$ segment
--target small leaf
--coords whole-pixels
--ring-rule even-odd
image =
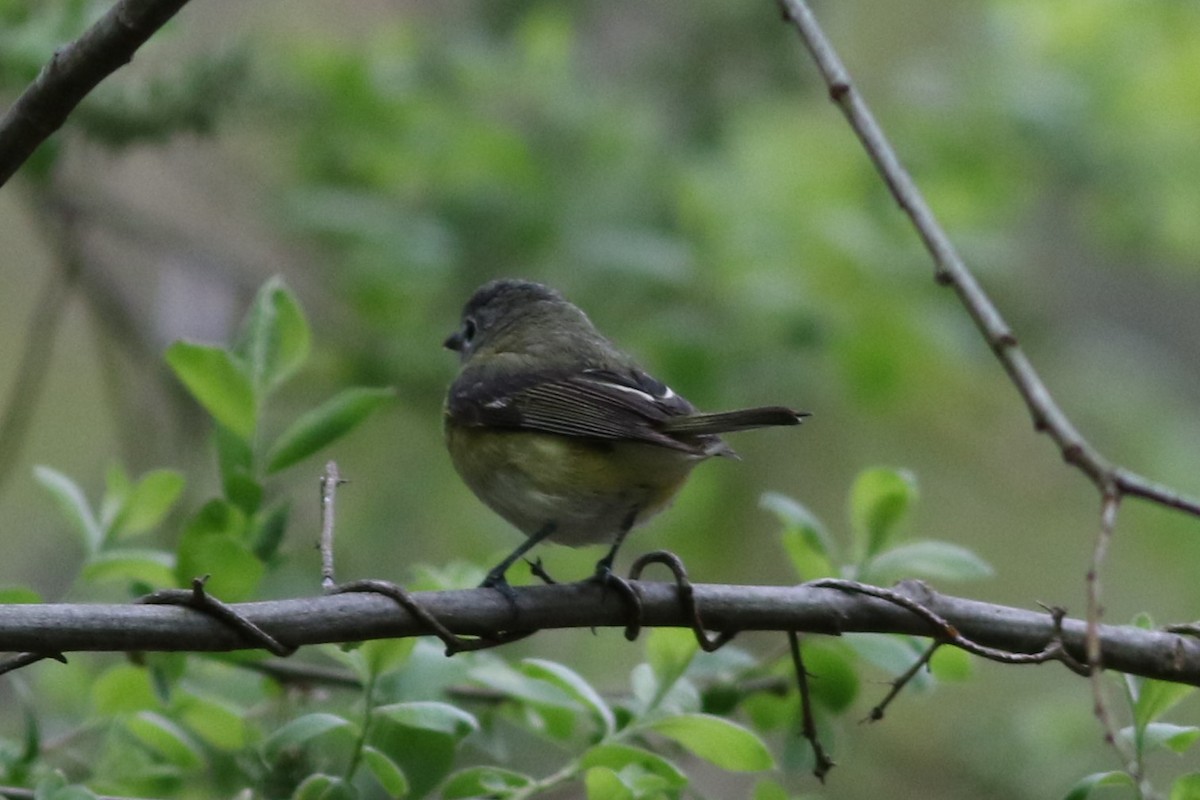
[[[635,800],[633,792],[625,785],[617,773],[606,767],[595,767],[586,771],[584,775],[584,783],[587,800]]]
[[[677,742],[695,755],[723,769],[734,771],[755,771],[771,769],[774,765],[770,752],[758,736],[746,728],[721,718],[703,714],[685,714],[666,718],[647,724],[646,727]]]
[[[384,790],[388,797],[398,798],[408,794],[409,788],[408,782],[401,768],[389,757],[378,749],[366,745],[362,751],[362,758],[363,762]],[[443,793],[443,797],[448,796]]]
[[[1110,772],[1094,773],[1085,777],[1075,784],[1068,793],[1064,796],[1064,800],[1084,800],[1090,796],[1093,789],[1112,786],[1133,787],[1135,783],[1128,773],[1120,771],[1112,771]]]
[[[247,743],[248,735],[243,712],[236,707],[223,701],[189,692],[179,692],[176,701],[176,709],[182,721],[198,736],[213,747],[231,752],[242,749]]]
[[[522,662],[522,671],[531,677],[553,684],[575,699],[588,710],[601,728],[603,735],[610,735],[615,731],[616,723],[612,710],[595,689],[579,675],[565,666],[556,662],[538,659],[527,659]]]
[[[30,588],[22,586],[11,586],[7,587],[0,587],[0,604],[26,604],[39,603],[43,602],[41,595],[34,590]]]
[[[407,661],[417,642],[417,637],[409,637],[400,639],[378,639],[364,642],[359,650],[365,663],[368,674],[377,676],[396,669],[403,665]]]
[[[684,673],[698,650],[698,646],[694,634],[690,629],[674,628],[654,628],[647,637],[646,642],[647,661],[653,669],[660,687],[671,687]]]
[[[222,348],[182,341],[177,341],[167,349],[166,360],[179,379],[202,407],[218,422],[245,441],[252,440],[257,421],[257,404],[253,386],[242,365],[236,357]]]
[[[138,712],[125,720],[125,728],[144,745],[157,753],[170,763],[185,770],[196,770],[204,766],[204,757],[201,749],[182,728],[172,721],[153,711],[144,710]]]
[[[1136,726],[1144,728],[1150,723],[1155,721],[1181,701],[1195,691],[1196,687],[1157,680],[1143,680],[1140,685],[1134,707],[1134,722]]]
[[[486,766],[479,766],[465,769],[454,774],[446,781],[440,793],[443,800],[464,800],[471,798],[505,797],[520,789],[533,785],[534,780],[526,775],[502,768]]]
[[[300,461],[346,434],[366,418],[369,414],[394,397],[394,391],[387,388],[354,387],[343,391],[327,402],[303,415],[284,431],[268,452],[267,459],[267,473],[275,473]]]
[[[103,532],[81,488],[65,474],[46,466],[35,466],[34,477],[51,495],[62,513],[73,525],[80,536],[87,553],[93,553],[98,550],[103,538]]]
[[[751,800],[788,800],[788,795],[785,789],[778,783],[769,779],[764,779],[756,782]]]
[[[907,471],[882,468],[865,470],[856,479],[851,490],[850,513],[852,527],[863,558],[870,558],[885,549],[895,534],[899,524],[916,498],[917,493],[915,477]]]
[[[624,744],[613,743],[596,745],[585,752],[580,758],[580,768],[605,767],[618,772],[631,765],[635,765],[647,772],[663,778],[669,788],[679,789],[687,785],[689,779],[676,765],[661,756],[641,748]]]
[[[1189,773],[1180,777],[1172,784],[1169,796],[1169,800],[1200,800],[1200,773]]]
[[[315,739],[337,732],[354,732],[358,727],[345,718],[330,713],[311,713],[293,720],[274,732],[262,745],[263,755],[268,761],[275,762],[286,751],[306,745]]]
[[[316,773],[308,776],[297,786],[292,795],[292,800],[357,800],[358,794],[352,785],[345,782],[342,778],[321,773]]]
[[[1140,752],[1147,753],[1157,750],[1169,750],[1176,753],[1182,753],[1189,749],[1200,736],[1200,728],[1192,726],[1182,726],[1166,723],[1149,723],[1143,731]],[[1134,744],[1134,728],[1125,726],[1118,734],[1125,743]]]
[[[178,558],[175,573],[180,585],[188,585],[193,578],[208,575],[207,591],[224,600],[239,601],[252,595],[265,571],[265,567],[253,554],[245,540],[246,519],[238,508],[224,501],[212,500],[199,510],[188,524],[177,548]]]
[[[862,580],[873,583],[886,584],[899,579],[917,577],[935,580],[957,581],[974,580],[991,577],[994,573],[990,565],[973,552],[961,546],[947,542],[927,540],[903,544],[881,552],[867,562],[863,569]]]
[[[428,730],[460,738],[479,729],[479,724],[474,716],[449,704],[430,701],[420,701],[379,706],[372,710],[372,715],[385,717],[405,727]]]
[[[167,587],[175,585],[175,559],[174,554],[157,550],[128,548],[109,550],[96,554],[87,560],[82,570],[82,575],[86,580],[97,583],[120,581],[121,582],[137,582],[158,588]]]
[[[146,473],[132,488],[117,514],[109,530],[109,536],[119,538],[145,532],[158,525],[177,501],[184,487],[185,480],[180,472],[163,469]]]
[[[280,277],[275,275],[260,288],[243,324],[233,349],[247,364],[252,381],[258,396],[263,397],[293,374],[307,358],[310,350],[311,336],[308,324],[297,300]]]
[[[148,671],[128,664],[119,664],[106,670],[92,684],[90,690],[90,700],[94,713],[101,717],[152,709],[158,706],[158,701],[151,683]]]
[[[214,432],[223,491],[227,500],[237,506],[247,515],[257,513],[262,499],[263,487],[255,476],[253,451],[250,444],[219,423]]]
[[[834,575],[835,571],[832,565],[832,543],[823,525],[808,509],[790,497],[769,491],[760,498],[760,506],[772,512],[783,524],[784,528],[781,534],[784,548],[798,576],[804,581]]]
[[[962,681],[968,679],[972,672],[972,663],[970,654],[956,647],[942,646],[933,653],[929,664],[930,670],[937,679],[947,681]]]
[[[805,667],[810,675],[809,686],[813,701],[836,713],[844,712],[856,698],[860,690],[860,680],[849,651],[843,644],[819,640],[805,639],[802,644]]]
[[[253,554],[261,561],[270,562],[276,554],[285,534],[290,511],[290,507],[285,502],[274,506],[264,514],[257,515],[253,521],[253,529],[251,534]]]

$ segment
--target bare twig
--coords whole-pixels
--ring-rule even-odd
[[[809,742],[814,759],[813,775],[822,783],[829,772],[836,764],[828,754],[820,740],[812,708],[812,701],[809,684],[809,675],[804,664],[799,635],[794,631],[788,631],[787,636],[798,688],[802,720],[801,735]]]
[[[1132,753],[1124,751],[1117,734],[1117,729],[1108,707],[1102,675],[1104,667],[1099,636],[1099,625],[1103,614],[1100,572],[1114,533],[1121,497],[1117,492],[1109,490],[1102,498],[1099,530],[1093,550],[1092,559],[1086,578],[1087,611],[1086,622],[1086,665],[1089,673],[1093,696],[1094,712],[1104,732],[1105,741],[1117,749],[1127,762],[1133,763]],[[1140,780],[1140,775],[1134,775],[1135,781]]]
[[[346,482],[340,476],[336,462],[329,460],[326,465],[324,474],[320,480],[320,496],[322,527],[319,547],[322,559],[322,591],[331,592],[335,588],[333,543],[334,539],[335,501],[337,487]]]
[[[33,82],[0,118],[0,187],[7,181],[43,141],[60,128],[79,102],[106,77],[131,60],[136,50],[182,8],[188,0],[120,0],[74,42],[57,50]]]
[[[832,101],[840,108],[902,210],[906,213],[933,259],[937,283],[952,287],[1023,399],[1031,415],[1036,430],[1047,434],[1057,445],[1065,461],[1081,470],[1104,496],[1113,490],[1200,517],[1200,500],[1185,496],[1111,463],[1079,433],[1064,412],[1060,409],[995,305],[970,272],[902,164],[856,88],[842,62],[804,0],[779,0],[785,16],[799,33],[824,78]]]
[[[876,722],[883,719],[886,709],[901,692],[929,662],[936,650],[945,643],[941,641],[934,641],[910,667],[892,681],[888,692],[881,701],[872,708],[867,718],[862,721]]]

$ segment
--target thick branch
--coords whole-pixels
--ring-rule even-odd
[[[174,651],[231,651],[251,646],[219,622],[186,608],[147,605],[47,604],[0,606],[0,650],[45,652],[157,650]],[[695,597],[707,627],[713,630],[790,630],[828,634],[848,632],[900,633],[927,636],[935,633],[927,620],[883,599],[829,588],[713,585],[695,585]],[[588,583],[522,587],[516,591],[517,623],[509,603],[497,592],[482,589],[418,593],[412,596],[455,633],[473,635],[518,630],[625,626],[627,610],[597,585]],[[287,646],[424,635],[422,624],[386,597],[369,594],[342,594],[319,597],[239,604],[232,607]],[[1050,614],[941,595],[919,584],[906,584],[901,590],[978,644],[1018,653],[1039,653],[1056,641],[1055,621]],[[1099,625],[1098,633],[1104,668],[1175,682],[1200,686],[1200,643],[1188,636],[1124,626]],[[647,626],[690,627],[692,622],[681,606],[674,584],[636,582],[644,601],[644,621]],[[1086,622],[1067,618],[1061,624],[1061,643],[1067,654],[1080,661],[1086,660]]]
[[[58,130],[81,100],[107,76],[131,60],[136,50],[183,7],[187,0],[120,0],[76,41],[56,51],[37,77],[0,119],[0,187],[6,182],[46,138]]]

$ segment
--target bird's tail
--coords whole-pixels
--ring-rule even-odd
[[[810,413],[796,411],[782,406],[768,406],[722,412],[696,413],[667,419],[661,423],[661,428],[665,433],[691,435],[711,435],[766,427],[799,425]]]

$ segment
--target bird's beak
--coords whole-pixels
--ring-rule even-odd
[[[455,332],[446,338],[443,343],[444,348],[457,352],[461,352],[464,341],[461,329],[460,331]]]

